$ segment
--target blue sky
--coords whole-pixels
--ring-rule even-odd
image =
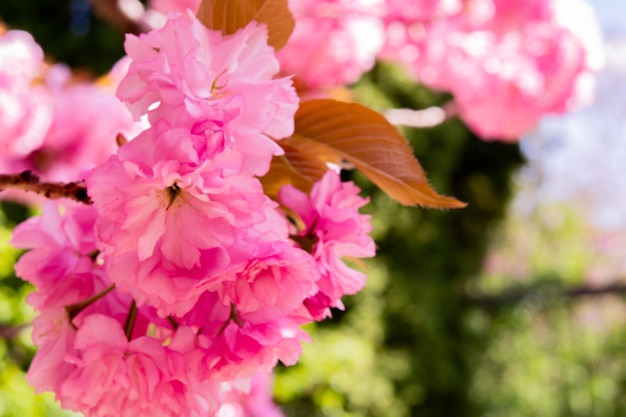
[[[549,116],[543,119],[537,130],[523,139],[522,147],[529,160],[529,166],[523,170],[523,189],[517,204],[528,208],[538,202],[565,201],[577,207],[587,216],[592,224],[601,228],[617,228],[626,230],[626,2],[619,0],[594,0],[589,2],[594,7],[604,35],[605,63],[604,69],[597,75],[595,99],[592,105],[572,113],[561,116]]]

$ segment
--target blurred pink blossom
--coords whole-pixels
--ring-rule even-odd
[[[387,41],[382,57],[402,61],[417,78],[432,88],[451,92],[454,96],[460,116],[476,133],[486,139],[515,140],[533,128],[544,114],[567,111],[589,100],[589,79],[599,65],[596,51],[598,31],[592,12],[583,1],[569,2],[566,7],[557,7],[550,0],[527,0],[513,3],[503,0],[464,0],[460,9],[450,8],[444,13],[434,8],[430,18],[421,13],[419,21],[407,19],[392,9],[387,21]],[[564,21],[575,21],[578,29],[574,30]],[[561,17],[565,12],[577,19]]]
[[[107,160],[117,149],[116,138],[119,133],[129,137],[138,132],[142,124],[133,122],[131,114],[115,96],[113,88],[91,82],[70,82],[71,73],[67,67],[57,64],[50,69],[46,78],[48,90],[50,91],[54,105],[53,120],[40,147],[32,152],[25,160],[24,169],[31,169],[49,181],[75,181],[83,179],[86,172],[97,165]]]
[[[117,149],[116,136],[120,133],[130,136],[137,132],[142,123],[135,123],[126,107],[115,97],[113,88],[109,84],[74,80],[70,69],[62,64],[50,65],[44,70],[41,50],[27,33],[12,31],[0,38],[0,55],[6,55],[0,63],[0,99],[6,102],[0,106],[0,122],[3,126],[0,142],[5,141],[6,151],[0,157],[0,172],[10,173],[31,170],[46,181],[80,181],[87,170],[105,161]],[[13,39],[13,43],[4,50],[1,45]],[[23,68],[23,72],[15,71],[14,64]],[[8,79],[6,74],[14,74],[15,78]],[[31,202],[35,200],[31,198],[24,201]]]
[[[382,10],[382,0],[290,0],[289,5],[296,20],[295,28],[286,46],[277,52],[283,73],[294,74],[307,89],[315,90],[332,88],[356,82],[362,75],[373,67],[376,55],[382,46],[383,27],[380,18]]]
[[[234,390],[229,393],[229,397],[220,409],[216,417],[285,417],[272,400],[272,383],[273,379],[271,374],[261,373],[253,377],[250,381],[248,390]]]
[[[166,14],[170,12],[178,12],[185,13],[188,9],[195,13],[196,13],[198,9],[200,4],[200,0],[150,0],[149,3],[150,8]]]
[[[0,127],[0,169],[5,170],[1,164],[6,160],[22,158],[39,147],[52,120],[52,100],[48,92],[36,79],[42,75],[43,69],[43,51],[28,32],[13,30],[0,35]]]

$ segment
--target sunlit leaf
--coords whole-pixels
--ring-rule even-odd
[[[251,21],[267,24],[269,37],[268,43],[277,50],[285,45],[295,25],[293,17],[288,7],[287,0],[203,0],[199,8],[197,16],[209,29],[220,30],[225,34],[231,34],[244,27]]]
[[[286,157],[293,169],[314,181],[321,177],[320,173],[311,171],[310,166],[319,166],[319,161],[337,163],[343,160],[351,163],[392,198],[405,205],[416,205],[441,208],[451,208],[464,207],[465,204],[451,197],[442,196],[436,193],[428,183],[424,172],[404,137],[383,116],[368,108],[358,104],[340,102],[328,99],[317,99],[302,102],[295,118],[295,134],[284,143],[300,151]]]

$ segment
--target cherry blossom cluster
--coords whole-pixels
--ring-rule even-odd
[[[386,21],[387,29],[386,45],[380,56],[403,62],[417,78],[430,87],[452,93],[461,118],[478,134],[487,139],[515,140],[534,127],[544,114],[564,112],[585,103],[590,98],[592,74],[601,64],[599,32],[590,7],[582,0],[571,1],[527,0],[521,1],[491,0],[413,1],[408,3],[394,0],[387,0],[390,8]]]
[[[296,21],[296,25],[287,45],[276,53],[285,74],[295,74],[295,80],[298,88],[312,96],[323,95],[326,90],[356,82],[366,72],[374,66],[377,55],[383,46],[385,33],[384,16],[387,8],[385,0],[289,0],[288,5]],[[201,0],[152,0],[148,3],[153,9],[164,14],[174,11],[183,12],[187,9],[197,11]]]
[[[127,35],[125,45],[128,56],[99,84],[76,80],[65,66],[45,64],[42,50],[26,32],[8,31],[0,36],[0,174],[30,170],[51,181],[84,181],[91,204],[45,202],[41,216],[30,219],[15,229],[12,244],[29,251],[16,264],[16,273],[37,288],[28,301],[38,312],[32,337],[39,349],[26,376],[37,391],[52,391],[63,406],[91,417],[129,416],[250,417],[281,415],[268,399],[269,375],[278,362],[295,364],[308,337],[301,325],[331,316],[331,308],[343,308],[342,297],[360,291],[366,276],[345,261],[375,256],[369,216],[358,213],[367,202],[355,184],[344,181],[331,169],[306,192],[287,184],[271,199],[258,179],[267,174],[274,158],[284,153],[279,141],[292,135],[299,94],[320,95],[337,86],[353,83],[381,57],[402,62],[419,80],[434,88],[452,92],[461,117],[484,138],[513,139],[532,127],[543,113],[564,111],[583,99],[588,76],[598,61],[585,39],[552,0],[457,0],[290,0],[297,24],[288,45],[277,53],[268,44],[267,27],[254,21],[232,35],[208,29],[192,15],[200,0],[152,0],[150,6],[167,14],[162,26],[141,36]],[[567,0],[572,7],[584,7],[582,1]]]
[[[288,44],[277,55],[284,69],[295,74],[304,88],[316,91],[353,83],[374,66],[376,56],[383,46],[384,32],[383,22],[380,18],[385,9],[384,0],[332,0],[328,1],[290,0],[289,6],[296,20],[296,26]],[[315,32],[315,37],[310,36]]]
[[[117,74],[123,71],[123,63],[113,70],[111,76],[106,80],[96,83],[75,79],[68,68],[61,64],[45,64],[42,49],[26,31],[12,30],[0,35],[0,139],[0,173],[10,173],[30,170],[50,181],[74,181],[80,179],[85,171],[105,161],[116,148],[116,133],[131,134],[138,131],[138,126],[121,103],[114,96]]]
[[[307,335],[300,326],[329,316],[331,307],[342,308],[341,297],[361,290],[366,275],[346,265],[345,259],[371,257],[375,251],[369,216],[358,213],[366,201],[354,184],[342,181],[332,169],[306,193],[291,186],[282,187],[277,203],[265,194],[258,178],[268,172],[272,158],[283,153],[279,139],[292,135],[299,101],[290,77],[279,77],[280,65],[267,41],[266,26],[252,22],[232,35],[206,29],[192,14],[171,14],[163,27],[141,36],[127,35],[125,47],[131,61],[116,93],[136,118],[147,120],[147,127],[86,173],[86,186],[93,205],[45,203],[42,215],[25,221],[15,229],[12,244],[29,250],[16,265],[16,273],[37,288],[27,301],[40,313],[34,323],[33,339],[39,350],[26,376],[37,391],[53,391],[63,407],[84,413],[88,417],[133,416],[267,416],[280,414],[267,399],[267,376],[279,361],[288,365],[296,363]]]
[[[431,88],[452,93],[459,115],[477,134],[486,139],[515,140],[533,128],[542,116],[548,113],[561,113],[587,103],[592,96],[593,74],[600,68],[602,60],[600,36],[593,12],[585,0],[362,0],[292,0],[288,2],[296,20],[296,27],[288,45],[276,54],[284,70],[295,75],[299,88],[311,95],[319,95],[336,87],[353,83],[374,66],[376,58],[398,62],[404,65],[415,78]],[[174,10],[197,9],[200,0],[152,0],[151,6],[163,12]]]

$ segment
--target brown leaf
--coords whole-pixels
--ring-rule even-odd
[[[260,179],[263,185],[264,191],[267,195],[275,199],[281,187],[287,184],[291,184],[303,191],[308,193],[312,187],[314,181],[322,177],[328,168],[325,162],[318,158],[309,156],[310,154],[307,149],[295,147],[291,145],[291,139],[285,139],[278,142],[286,153],[273,158],[269,172]]]
[[[269,37],[268,43],[277,50],[281,49],[286,43],[295,25],[294,19],[288,7],[287,0],[202,0],[197,15],[198,19],[209,29],[221,31],[225,34],[231,34],[244,27],[251,21],[267,24]]]
[[[320,178],[323,173],[310,170],[311,165],[319,167],[320,162],[339,162],[343,159],[351,163],[392,198],[405,205],[417,205],[440,208],[463,208],[466,204],[453,198],[439,195],[429,186],[424,172],[404,137],[381,115],[371,109],[355,103],[347,103],[326,99],[302,101],[295,117],[295,133],[292,138],[280,142],[298,150],[294,159],[288,154],[284,155],[293,169],[314,181]]]

